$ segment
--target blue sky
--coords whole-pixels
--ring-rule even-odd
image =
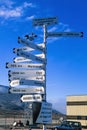
[[[77,37],[69,38],[63,38],[65,37],[47,39],[47,100],[53,103],[53,107],[62,112],[65,113],[66,111],[65,104],[66,106],[66,96],[69,95],[78,95],[87,94],[87,37],[86,39],[87,34],[86,29],[87,31],[87,19],[86,15],[87,9],[87,1],[85,0],[4,0],[6,1],[0,0],[0,84],[8,86],[9,85],[8,78],[8,71],[5,67],[6,62],[13,62],[13,58],[17,56],[12,51],[14,47],[19,47],[19,44],[17,42],[17,37],[19,36],[24,37],[25,34],[34,32],[38,35],[37,40],[37,42],[42,42],[42,38],[41,37],[43,32],[41,27],[33,27],[32,24],[32,19],[36,18],[49,17],[53,17],[57,16],[58,18],[58,23],[59,24],[48,27],[48,31],[55,32],[62,32],[66,31],[79,32],[84,32],[84,37],[82,38],[75,38]]]

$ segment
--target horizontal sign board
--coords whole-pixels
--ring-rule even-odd
[[[20,75],[28,75],[33,76],[31,75],[36,76],[34,75],[40,76],[45,75],[45,71],[43,70],[9,70],[8,73],[10,75],[15,75],[13,76]]]
[[[38,46],[38,45],[33,43],[33,42],[28,41],[19,37],[18,38],[18,43],[21,43],[27,46],[36,50],[38,50],[42,52],[45,52],[45,48],[41,47],[43,46]]]
[[[31,51],[35,50],[35,49],[25,46],[26,47],[18,48],[13,48],[13,53],[17,52],[18,51]],[[39,43],[41,44],[35,44],[40,47],[45,48],[45,44],[43,43]]]
[[[21,93],[28,94],[36,94],[34,93],[39,94],[44,94],[44,88],[42,87],[34,87],[36,88],[32,87],[24,88],[19,88],[11,87],[9,90],[10,93],[21,94]]]
[[[32,51],[35,50],[29,47],[23,47],[21,48],[13,48],[13,53],[16,53],[18,51],[26,51],[24,52],[28,51]]]
[[[57,17],[51,17],[47,18],[39,18],[33,19],[33,26],[39,26],[48,25],[57,24]]]
[[[40,57],[38,57],[30,53],[27,53],[22,51],[18,51],[17,54],[19,56],[24,56],[22,57],[26,58],[37,61],[42,63],[46,63],[46,60]]]
[[[15,63],[22,62],[31,62],[33,60],[22,57],[17,57],[13,59],[14,64]]]
[[[17,76],[11,75],[7,75],[9,76],[8,80],[9,78],[9,81],[16,80],[20,80],[24,79],[29,80],[33,80],[44,81],[45,79],[45,77],[43,76],[37,76],[29,75],[31,76],[27,75],[15,75]]]
[[[83,37],[83,32],[56,32],[50,33],[52,32],[48,33],[47,32],[47,37]]]
[[[21,68],[34,69],[34,68],[37,69],[44,69],[45,67],[45,65],[41,64],[31,64],[25,63],[27,64],[22,64],[10,63],[6,63],[6,68]]]
[[[12,60],[16,63],[21,62],[30,62],[30,64],[32,60],[24,57],[17,57]],[[34,55],[43,59],[44,57],[45,59],[45,54],[36,54],[38,55]],[[17,52],[16,51],[16,53],[17,53]]]
[[[44,81],[32,80],[20,79],[22,80],[14,80],[10,82],[10,86],[12,87],[22,85],[37,86],[45,86],[45,82]]]
[[[34,95],[24,95],[21,97],[21,101],[24,102],[41,102],[42,100],[42,96],[40,94],[36,94]]]
[[[52,104],[47,102],[42,102],[41,108],[37,119],[36,122],[36,123],[47,124],[51,124],[52,122]]]

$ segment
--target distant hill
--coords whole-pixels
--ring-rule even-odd
[[[23,111],[24,109],[24,105],[25,107],[24,103],[22,103],[20,99],[21,95],[17,94],[12,94],[4,93],[6,94],[2,93],[0,95],[0,115],[9,113],[13,113],[19,111],[18,113]]]
[[[15,114],[15,113],[19,115],[23,114],[26,108],[26,104],[22,102],[21,101],[20,99],[22,95],[20,94],[13,94],[5,93],[1,93],[0,96],[0,115],[11,115]],[[61,117],[65,117],[65,115],[56,110],[53,109],[52,112],[52,117],[58,119]]]

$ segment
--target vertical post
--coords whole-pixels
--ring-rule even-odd
[[[46,42],[47,34],[47,25],[43,25],[44,35],[43,39],[44,37],[43,41],[45,46],[45,51],[46,49],[45,54],[45,58],[47,61],[46,55],[47,51],[46,53],[47,49],[46,45],[47,41]],[[45,85],[44,89],[45,89],[44,101],[46,102],[46,66],[47,62],[46,60],[45,67]]]

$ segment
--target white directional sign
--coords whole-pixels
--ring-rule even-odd
[[[31,62],[33,60],[23,57],[17,57],[12,60],[16,63],[21,62]],[[41,58],[45,58],[45,55],[43,54],[36,54],[38,55],[34,55]],[[15,53],[17,53],[16,51]]]
[[[25,63],[27,64],[22,64],[10,63],[6,63],[6,68],[25,68],[29,69],[27,68],[32,69],[44,69],[45,66],[42,64],[31,64]]]
[[[17,57],[13,59],[14,63],[25,62],[31,62],[33,60],[22,57]]]
[[[47,37],[83,37],[83,32],[52,32],[54,33],[49,32],[48,34],[47,32]]]
[[[46,63],[46,60],[40,57],[38,57],[30,53],[27,53],[22,51],[18,51],[17,54],[19,56],[24,56],[22,57],[26,58],[37,61],[42,63]]]
[[[11,87],[9,90],[10,93],[20,94],[21,93],[28,94],[32,94],[36,93],[39,94],[44,94],[44,88],[42,87],[36,87],[22,88],[17,88]]]
[[[38,94],[34,94],[36,95],[24,95],[21,97],[21,101],[24,102],[41,102],[42,100],[42,96]]]
[[[26,47],[18,48],[13,48],[13,52],[16,53],[18,51],[31,51],[35,50],[35,49],[25,46]],[[40,47],[45,48],[45,44],[43,43],[39,43],[41,44],[35,44]]]
[[[36,50],[38,50],[42,52],[45,52],[45,48],[41,47],[43,46],[38,46],[38,45],[33,43],[33,42],[28,41],[19,37],[18,38],[18,43],[21,43],[27,46]]]
[[[45,71],[43,70],[13,70],[15,71],[9,70],[8,73],[10,75],[15,75],[13,76],[21,75],[34,75],[32,76],[38,75],[36,76],[40,75],[38,76],[42,75],[41,76],[45,75]],[[19,77],[20,77],[21,76],[19,76]]]
[[[45,86],[45,82],[44,81],[32,80],[20,79],[22,80],[14,80],[10,82],[10,86],[12,87],[20,85],[24,85],[35,86]]]
[[[46,25],[57,24],[57,17],[48,17],[50,18],[45,18],[33,19],[33,26],[39,26]]]
[[[24,52],[28,51],[32,51],[35,50],[29,47],[23,47],[21,48],[13,48],[13,52],[16,53],[18,51],[26,51]]]
[[[9,81],[16,80],[20,80],[24,79],[29,80],[34,80],[41,81],[45,80],[45,77],[43,76],[39,76],[27,75],[15,75],[17,76],[12,75],[10,76],[9,77]]]
[[[37,119],[36,122],[36,123],[47,124],[51,124],[52,122],[52,104],[47,102],[42,102],[41,108]]]

